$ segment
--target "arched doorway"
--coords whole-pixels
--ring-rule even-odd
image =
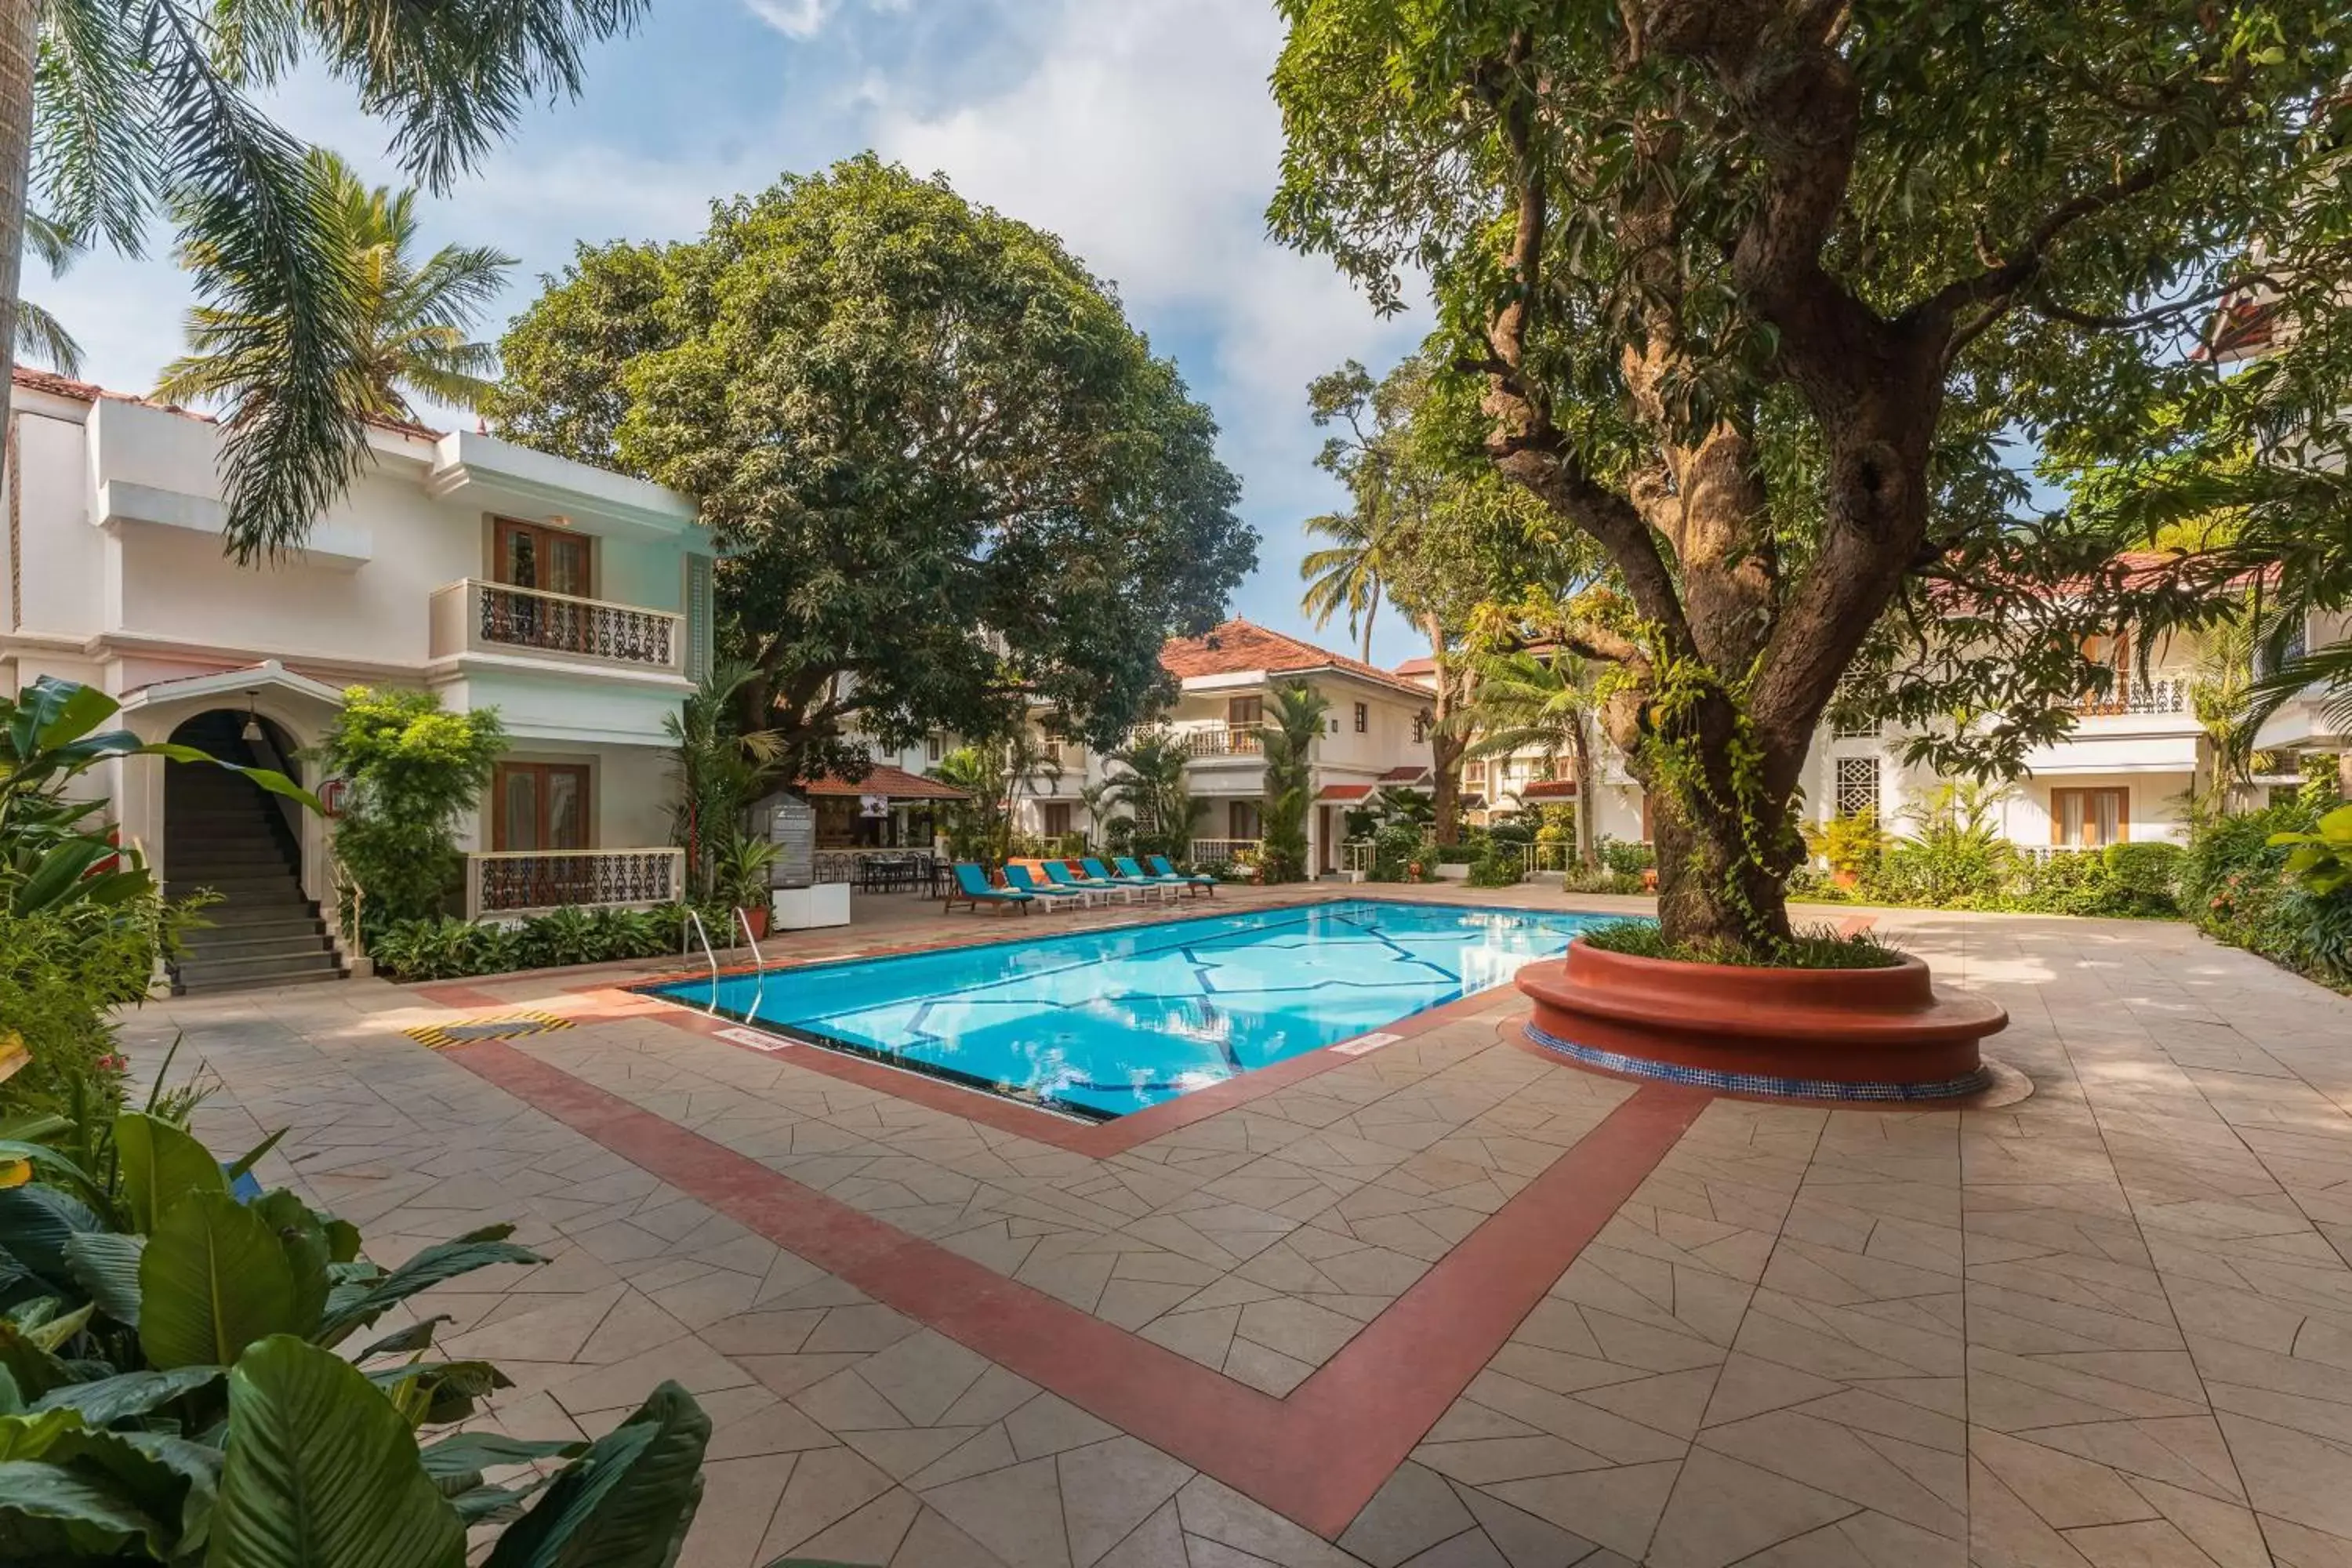
[[[293,984],[340,977],[341,968],[318,909],[302,889],[301,807],[224,768],[167,760],[164,771],[164,866],[167,894],[176,900],[205,891],[217,899],[202,912],[206,924],[186,933],[186,953],[172,965],[176,991]],[[270,768],[299,780],[302,771],[295,742],[281,725],[247,709],[214,709],[187,719],[172,729],[170,740],[240,766]]]

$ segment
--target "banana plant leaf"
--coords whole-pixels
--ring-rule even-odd
[[[665,1381],[635,1414],[565,1468],[520,1521],[509,1527],[485,1561],[484,1568],[665,1568],[674,1562],[698,1505],[702,1486],[700,1464],[710,1433],[709,1419],[682,1386]]]
[[[77,1555],[110,1556],[133,1539],[144,1540],[149,1556],[166,1561],[176,1531],[142,1510],[122,1485],[112,1479],[37,1460],[0,1460],[0,1530],[14,1538],[26,1562],[62,1562]]]
[[[287,1251],[264,1217],[223,1192],[195,1192],[176,1199],[151,1235],[141,1260],[140,1342],[151,1365],[160,1368],[234,1364],[247,1347],[269,1335],[302,1332],[299,1288]]]
[[[140,1263],[144,1248],[144,1238],[134,1235],[101,1231],[78,1234],[68,1238],[64,1247],[65,1265],[69,1276],[101,1313],[135,1331],[139,1322]]]
[[[480,1268],[501,1264],[535,1264],[546,1261],[541,1255],[503,1239],[512,1233],[512,1226],[501,1225],[486,1227],[425,1248],[392,1272],[337,1284],[329,1298],[325,1321],[316,1337],[320,1343],[334,1345],[358,1329],[370,1326],[394,1305],[437,1284]]]
[[[460,1568],[465,1557],[465,1526],[423,1467],[409,1426],[358,1372],[331,1352],[278,1334],[247,1350],[230,1374],[226,1462],[211,1521],[208,1562],[227,1568]]]
[[[130,1212],[131,1228],[142,1234],[152,1233],[166,1210],[188,1193],[227,1194],[229,1184],[217,1161],[204,1145],[185,1131],[158,1118],[137,1111],[125,1111],[116,1117],[113,1128],[114,1142],[120,1162],[122,1193]]]
[[[94,1428],[109,1427],[120,1420],[149,1414],[182,1396],[206,1388],[225,1375],[226,1369],[216,1365],[198,1365],[163,1371],[145,1369],[55,1388],[33,1403],[33,1413],[67,1409],[79,1415],[85,1426]]]

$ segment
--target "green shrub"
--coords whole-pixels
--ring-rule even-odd
[[[1618,895],[1637,895],[1645,891],[1639,875],[1612,871],[1604,867],[1591,870],[1576,865],[1571,865],[1563,872],[1563,891]]]
[[[1490,847],[1486,854],[1471,864],[1467,880],[1470,886],[1481,888],[1497,888],[1512,886],[1523,880],[1523,861],[1516,847],[1506,846],[1499,848]]]
[[[2320,896],[2290,881],[2286,867],[2299,847],[2292,839],[2316,833],[2322,812],[2305,800],[2296,800],[2253,812],[2200,822],[2193,831],[2180,867],[2180,895],[2201,930],[2220,942],[2242,948],[2324,984],[2352,987],[2352,889]]]
[[[678,951],[681,911],[677,905],[640,910],[565,908],[509,926],[446,917],[391,922],[376,934],[368,950],[377,967],[388,978],[402,982],[435,981],[516,971],[667,956]],[[705,919],[715,944],[725,945],[732,910]]]
[[[2108,886],[2109,906],[2102,913],[2147,917],[2176,916],[2181,911],[2178,890],[2186,852],[2179,846],[2160,842],[2122,843],[2107,846],[2103,854]]]
[[[1521,819],[1493,822],[1484,830],[1492,842],[1521,845],[1536,842],[1538,829],[1522,817]]]
[[[1595,948],[1620,954],[1682,962],[1740,966],[1814,969],[1867,969],[1891,967],[1903,962],[1905,954],[1868,932],[1843,937],[1827,926],[1798,929],[1790,941],[1761,954],[1747,948],[1668,943],[1659,925],[1647,920],[1608,922],[1584,931],[1578,939]]]
[[[1431,880],[1434,863],[1424,840],[1421,825],[1396,820],[1380,827],[1373,836],[1373,862],[1370,879],[1385,882],[1402,882],[1412,880],[1408,868],[1415,863],[1423,866],[1422,880]]]
[[[362,918],[371,932],[390,922],[432,918],[440,913],[464,870],[455,838],[463,817],[473,810],[507,742],[495,711],[447,712],[433,691],[353,689],[345,692],[345,706],[331,723],[320,749],[328,767],[352,782],[335,836],[335,855],[346,878],[363,890]]]
[[[1599,840],[1595,847],[1601,863],[1612,872],[1622,877],[1639,878],[1643,872],[1654,868],[1656,864],[1655,850],[1652,846],[1616,838],[1604,835]]]

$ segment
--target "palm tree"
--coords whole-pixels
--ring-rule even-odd
[[[416,190],[367,185],[340,156],[315,148],[306,159],[310,178],[334,210],[333,240],[358,285],[348,398],[367,418],[414,420],[414,396],[469,409],[478,407],[491,391],[498,353],[493,344],[467,341],[469,329],[500,288],[516,258],[488,247],[445,247],[418,265],[411,253],[416,236]],[[200,293],[228,303],[198,306],[187,318],[190,353],[167,364],[153,395],[172,402],[194,403],[270,396],[272,367],[283,359],[289,323],[269,282],[232,269],[217,246],[200,238],[182,247],[181,262],[197,276]]]
[[[1158,837],[1165,853],[1177,861],[1189,861],[1192,832],[1209,803],[1192,798],[1185,784],[1186,753],[1170,732],[1153,730],[1132,736],[1128,745],[1109,754],[1108,760],[1121,771],[1108,773],[1103,800],[1106,808],[1125,811],[1135,833]]]
[[[1265,759],[1264,833],[1261,859],[1264,879],[1270,883],[1302,879],[1307,873],[1307,847],[1306,826],[1311,786],[1312,746],[1322,732],[1330,700],[1304,684],[1290,684],[1276,690],[1260,741]]]
[[[301,5],[268,0],[0,0],[0,373],[14,360],[29,195],[37,172],[40,205],[75,247],[101,240],[135,255],[152,213],[169,212],[184,248],[210,254],[238,292],[202,301],[278,325],[247,363],[253,378],[226,408],[224,461],[227,546],[242,560],[299,547],[320,511],[342,494],[366,458],[366,410],[353,362],[363,337],[365,287],[338,236],[341,218],[298,140],[270,120],[254,100],[303,63],[317,62],[352,86],[366,110],[389,121],[404,168],[437,194],[472,166],[536,99],[580,91],[586,47],[633,29],[650,0],[514,0],[496,5],[418,5],[383,0]],[[0,418],[5,418],[8,378],[0,374]]]
[[[740,829],[740,814],[757,795],[763,781],[772,776],[782,752],[772,731],[740,731],[735,721],[737,694],[754,672],[748,664],[727,661],[706,672],[675,713],[664,714],[664,728],[670,741],[672,841],[686,851],[686,884],[695,896],[707,899],[715,894],[718,854]]]
[[[1472,759],[1502,758],[1538,749],[1555,769],[1563,752],[1571,759],[1576,793],[1575,830],[1580,863],[1589,868],[1596,863],[1591,820],[1593,808],[1592,722],[1596,703],[1581,660],[1563,651],[1542,656],[1518,651],[1480,659],[1474,696],[1447,721],[1458,733],[1475,737],[1464,754]]]
[[[13,347],[16,355],[67,376],[79,376],[81,348],[58,318],[29,300],[19,298],[16,301]],[[28,212],[24,218],[26,246],[44,259],[53,277],[63,275],[79,252],[60,226],[42,215]]]
[[[1308,518],[1303,525],[1308,533],[1334,541],[1331,546],[1308,552],[1300,563],[1300,576],[1308,585],[1300,605],[1319,629],[1344,608],[1351,637],[1359,635],[1360,624],[1361,657],[1370,662],[1372,630],[1383,593],[1382,552],[1388,542],[1386,526],[1362,507],[1345,512]]]

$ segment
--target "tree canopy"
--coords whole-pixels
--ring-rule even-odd
[[[894,743],[937,727],[975,736],[1010,733],[1033,701],[1051,706],[1061,731],[1107,749],[1166,696],[1157,654],[1165,637],[1206,627],[1255,559],[1255,535],[1234,515],[1239,483],[1215,456],[1213,417],[1126,320],[1116,296],[1050,236],[961,198],[947,186],[865,155],[716,206],[709,232],[687,245],[583,248],[501,344],[509,380],[490,405],[502,434],[567,456],[612,464],[695,495],[719,545],[720,625],[732,648],[757,668],[750,699],[801,765],[861,769],[853,727]]]
[[[1612,581],[1555,605],[1549,633],[1621,673],[1604,722],[1658,802],[1663,915],[1672,937],[1763,948],[1789,939],[1781,882],[1802,852],[1790,818],[1811,735],[1859,658],[1881,674],[1867,700],[1914,725],[1937,759],[2001,770],[2065,728],[2064,702],[2090,680],[2080,635],[2126,585],[2113,532],[2077,514],[2034,518],[2027,481],[2033,453],[2136,434],[2215,379],[2211,364],[2181,353],[2179,330],[2242,287],[2262,237],[2295,231],[2315,202],[2340,206],[2347,33],[2336,6],[2299,1],[2137,0],[2029,7],[1977,0],[1824,5],[1818,0],[1282,0],[1290,32],[1274,79],[1289,141],[1273,224],[1292,244],[1334,257],[1385,309],[1401,306],[1407,275],[1430,278],[1444,329],[1444,374],[1476,401],[1475,449],[1606,553]]]

